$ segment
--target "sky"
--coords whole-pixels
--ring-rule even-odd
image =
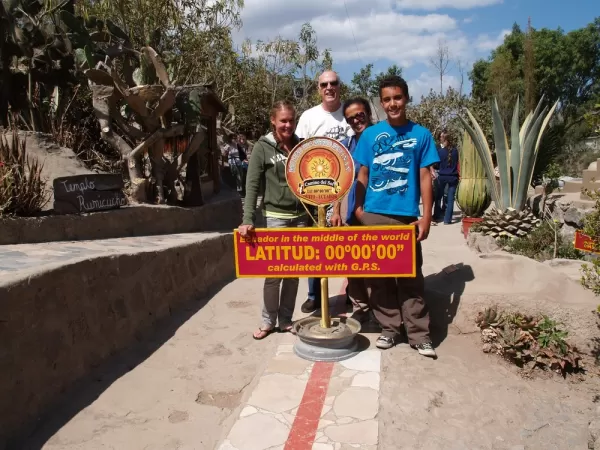
[[[600,14],[600,0],[571,0],[568,5],[558,0],[245,0],[242,14],[243,28],[234,34],[235,42],[240,43],[246,38],[268,40],[279,36],[297,39],[303,22],[310,22],[317,34],[319,49],[331,48],[335,68],[344,82],[350,82],[354,73],[369,63],[373,63],[375,73],[385,71],[392,63],[401,66],[412,97],[417,100],[431,89],[440,90],[439,75],[430,62],[441,42],[448,46],[452,62],[444,79],[444,90],[449,86],[459,89],[461,82],[458,60],[464,68],[463,92],[471,92],[467,73],[476,59],[488,57],[491,50],[497,47],[516,21],[524,31],[530,16],[534,28],[562,29],[568,31],[585,26]]]

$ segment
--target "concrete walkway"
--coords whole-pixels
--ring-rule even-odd
[[[334,364],[308,363],[290,352],[294,337],[288,334],[274,334],[261,341],[253,341],[251,333],[259,323],[263,280],[239,279],[226,286],[171,335],[158,330],[151,341],[146,341],[113,359],[65,395],[65,402],[49,413],[24,448],[38,449],[212,449],[229,450],[472,449],[588,449],[588,424],[597,413],[594,401],[599,385],[592,376],[582,383],[564,381],[554,376],[529,380],[493,355],[483,355],[473,317],[481,308],[493,302],[539,307],[588,311],[595,300],[565,276],[544,265],[520,260],[483,260],[467,248],[458,224],[434,227],[424,246],[425,271],[439,357],[436,361],[422,357],[404,343],[383,353],[372,346],[377,333],[365,333],[362,343],[364,351],[354,359]],[[28,270],[35,264],[55,264],[89,251],[101,252],[114,245],[123,251],[176,239],[183,243],[193,235],[99,241],[94,248],[69,243],[31,251],[22,246],[0,247],[0,264],[5,271]],[[342,279],[331,279],[331,294],[342,291]],[[306,296],[306,282],[301,280],[297,310]],[[334,299],[338,313],[343,307],[342,296]]]

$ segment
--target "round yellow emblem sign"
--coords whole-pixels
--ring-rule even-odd
[[[328,205],[342,198],[352,186],[355,171],[352,157],[348,149],[336,140],[325,137],[312,137],[304,140],[294,147],[287,160],[286,167],[286,180],[293,193],[304,202],[314,205]]]

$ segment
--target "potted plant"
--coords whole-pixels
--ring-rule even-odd
[[[457,203],[463,214],[462,224],[462,228],[465,239],[467,238],[469,230],[474,223],[482,221],[482,217],[491,202],[490,196],[488,192],[488,188],[486,175],[482,161],[469,134],[465,131],[463,135],[461,151],[459,152],[460,174],[460,180],[457,191]]]

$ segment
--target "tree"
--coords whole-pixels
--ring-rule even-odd
[[[275,103],[275,100],[282,97],[281,92],[287,82],[288,85],[293,83],[293,76],[296,70],[296,64],[298,57],[299,47],[296,41],[283,38],[279,36],[273,40],[266,42],[258,41],[256,45],[256,50],[261,54],[261,58],[265,65],[267,70],[266,74],[271,95],[271,103]]]
[[[449,70],[450,58],[448,46],[444,40],[440,39],[438,42],[438,46],[435,54],[430,60],[431,64],[435,67],[439,75],[440,81],[440,94],[444,93],[443,92],[443,77],[447,74]]]
[[[331,49],[325,49],[322,53],[322,60],[320,66],[320,72],[322,72],[328,70],[332,70],[333,66],[333,59],[331,53]]]
[[[524,68],[525,102],[525,108],[526,114],[534,110],[538,102],[538,94],[536,89],[535,76],[534,36],[531,26],[531,18],[528,19],[528,27],[524,45]]]
[[[544,95],[548,105],[559,100],[557,112],[541,143],[533,178],[540,178],[554,162],[559,163],[562,174],[579,175],[589,162],[589,152],[584,151],[587,147],[580,145],[581,141],[594,132],[589,113],[600,100],[600,18],[596,18],[593,22],[582,28],[565,33],[562,29],[535,29],[529,25],[526,34],[515,24],[500,46],[491,52],[489,59],[476,61],[469,76],[472,82],[472,93],[474,98],[488,103],[497,95],[505,124],[509,119],[508,97],[513,102],[517,95],[526,98],[526,103],[521,112],[521,121],[526,110]]]
[[[364,67],[360,69],[358,73],[354,73],[354,75],[351,81],[352,93],[363,97],[368,98],[373,86],[374,80],[372,74],[373,64],[369,63]]]
[[[351,83],[351,90],[353,95],[357,95],[366,98],[379,98],[379,85],[382,79],[391,76],[402,76],[402,68],[401,68],[395,64],[388,67],[386,71],[381,72],[377,75],[373,75],[373,64],[367,64],[365,67],[361,68],[359,72],[354,74]]]
[[[463,94],[464,80],[464,76],[465,68],[464,64],[461,59],[457,59],[456,62],[456,66],[459,73],[460,78],[459,93],[461,95]]]
[[[488,104],[479,101],[461,94],[456,90],[450,87],[442,95],[432,89],[427,96],[423,96],[418,105],[409,105],[407,115],[410,120],[426,127],[436,137],[441,130],[446,129],[449,133],[453,142],[460,144],[460,140],[463,134],[463,127],[458,118],[458,114],[466,114],[465,108],[469,108],[475,116],[483,128],[484,133],[488,139],[488,143],[493,144],[492,133],[491,109]]]
[[[512,114],[512,109],[518,93],[522,91],[523,82],[518,69],[515,65],[508,52],[503,51],[499,53],[493,61],[489,68],[488,91],[492,97],[498,101],[499,108],[505,127],[509,126]]]
[[[468,75],[468,77],[472,83],[471,96],[478,101],[485,101],[489,99],[488,84],[489,70],[490,62],[482,59],[476,61]]]
[[[369,93],[371,98],[379,98],[379,85],[382,80],[387,77],[392,76],[397,76],[402,77],[402,68],[401,68],[395,64],[389,67],[388,67],[387,71],[381,73],[375,76],[370,88]]]
[[[307,109],[309,103],[311,86],[315,83],[317,75],[318,67],[319,49],[318,51],[316,33],[309,23],[304,23],[301,29],[299,37],[299,64],[301,68],[301,89],[302,93],[299,105],[301,110]]]

